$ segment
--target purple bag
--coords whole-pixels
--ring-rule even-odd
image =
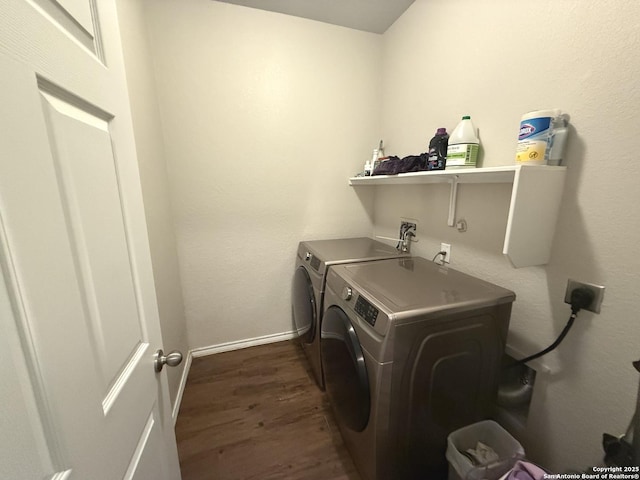
[[[372,175],[395,175],[401,173],[414,172],[427,169],[428,153],[421,153],[423,154],[409,156],[402,158],[396,156],[392,156],[387,159],[382,161],[373,171]]]
[[[539,467],[531,463],[523,461],[518,461],[510,471],[500,480],[543,480],[545,476],[546,472]]]

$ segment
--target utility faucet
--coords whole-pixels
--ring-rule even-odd
[[[416,227],[414,224],[404,223],[401,228],[399,242],[395,248],[403,253],[410,253],[410,249],[411,237],[415,237]]]

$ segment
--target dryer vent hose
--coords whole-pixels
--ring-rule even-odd
[[[499,387],[497,395],[497,404],[504,407],[516,407],[528,404],[531,400],[535,378],[535,371],[521,364],[518,369],[512,368],[508,369],[503,372],[503,380]]]

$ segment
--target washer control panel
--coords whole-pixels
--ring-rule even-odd
[[[378,309],[376,308],[364,298],[362,296],[358,296],[354,309],[356,313],[362,317],[366,322],[373,326],[375,326],[378,314]]]

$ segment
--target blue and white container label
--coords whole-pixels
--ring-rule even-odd
[[[545,135],[548,135],[548,131],[551,126],[551,117],[546,117],[542,118],[535,118],[522,121],[520,126],[519,141],[527,139],[531,139]]]

